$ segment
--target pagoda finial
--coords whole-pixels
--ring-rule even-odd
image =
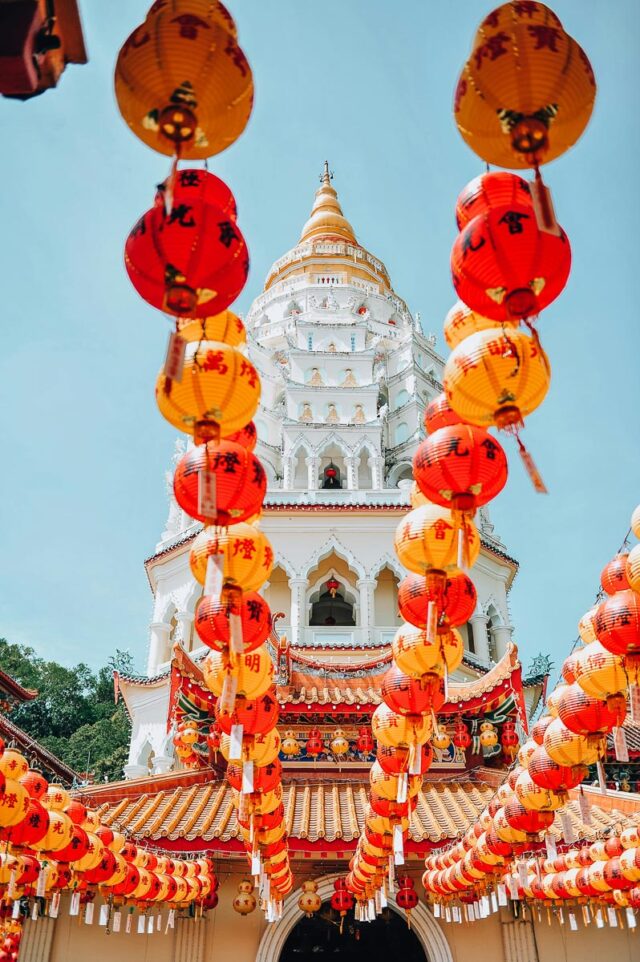
[[[329,163],[325,159],[323,171],[319,178],[320,186],[316,192],[313,208],[309,219],[303,228],[300,241],[305,241],[315,237],[338,237],[353,243],[357,243],[352,226],[344,216],[335,189],[332,184],[334,175],[329,167]]]

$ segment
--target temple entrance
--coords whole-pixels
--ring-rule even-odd
[[[303,916],[289,934],[279,957],[279,962],[312,962],[316,959],[339,960],[346,962],[388,962],[393,958],[407,962],[427,962],[427,957],[417,936],[407,926],[406,920],[393,910],[387,909],[372,923],[355,923],[353,910],[345,916],[342,935],[340,931],[340,918],[327,901],[323,903],[320,911],[310,918]]]

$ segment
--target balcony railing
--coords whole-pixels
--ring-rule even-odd
[[[390,645],[398,627],[370,627],[372,628],[341,626],[312,626],[299,629],[299,635],[295,642],[297,647],[312,649],[316,648],[331,647],[340,649],[357,648],[376,648]],[[291,625],[283,625],[279,622],[277,626],[278,635],[285,635],[290,642],[294,641],[295,633]]]

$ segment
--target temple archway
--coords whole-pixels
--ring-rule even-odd
[[[315,951],[313,955],[307,956],[299,952],[288,959],[283,953],[290,935],[300,922],[303,917],[297,903],[302,890],[296,889],[285,899],[282,916],[276,924],[268,926],[261,940],[255,962],[289,962],[293,959],[320,958],[324,957],[348,960],[358,958],[347,954],[331,955]],[[411,914],[411,926],[423,954],[416,957],[420,962],[453,962],[453,957],[445,935],[423,902],[419,902]],[[334,890],[333,883],[338,876],[334,874],[317,880],[317,891],[324,903],[328,902]],[[389,898],[389,907],[406,929],[404,914],[399,910],[393,896]],[[378,926],[385,923],[378,921],[361,924],[360,929],[368,928],[372,933],[379,931]],[[386,958],[400,958],[407,961],[413,958],[394,951],[391,955],[387,954]],[[375,956],[368,954],[366,962],[374,962]]]

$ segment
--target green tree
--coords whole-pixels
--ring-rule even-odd
[[[129,652],[117,650],[105,666],[94,673],[83,662],[71,668],[41,658],[31,647],[12,644],[0,638],[0,667],[24,686],[38,690],[38,698],[15,707],[11,716],[13,721],[78,772],[93,773],[97,780],[122,778],[122,768],[126,761],[130,730],[129,720],[123,703],[114,706],[113,671],[132,672],[133,660]]]

